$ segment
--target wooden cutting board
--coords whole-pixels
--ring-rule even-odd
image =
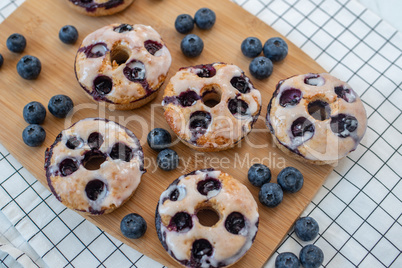
[[[128,122],[127,127],[133,131],[141,141],[147,161],[148,170],[133,198],[122,207],[108,215],[86,218],[101,228],[144,254],[169,267],[177,266],[161,246],[156,234],[154,222],[154,212],[159,196],[175,178],[196,169],[214,167],[229,173],[247,186],[258,201],[258,189],[247,182],[247,170],[253,163],[261,162],[271,167],[274,183],[279,172],[284,166],[296,166],[304,175],[305,183],[301,191],[294,194],[285,194],[283,203],[275,208],[266,208],[259,204],[260,226],[254,245],[244,257],[234,267],[261,267],[278,246],[297,218],[309,203],[332,169],[330,166],[310,166],[288,158],[272,144],[265,123],[266,107],[278,80],[297,74],[324,71],[318,64],[289,42],[289,54],[283,62],[274,64],[274,71],[270,78],[260,81],[253,79],[254,86],[262,92],[263,109],[252,133],[237,147],[228,151],[216,153],[199,153],[178,142],[173,148],[181,157],[180,167],[176,171],[165,172],[155,168],[156,153],[150,149],[146,143],[146,135],[154,127],[169,128],[162,115],[162,91],[152,103],[133,111],[110,111],[90,101],[76,81],[73,68],[74,58],[80,42],[89,33],[105,25],[116,22],[149,24],[161,34],[172,54],[173,60],[168,79],[181,67],[217,61],[238,64],[249,76],[248,67],[251,60],[242,55],[240,48],[241,41],[249,36],[256,36],[264,42],[271,37],[280,35],[264,23],[235,4],[225,0],[214,1],[166,0],[136,0],[126,11],[113,16],[97,18],[89,17],[73,12],[63,0],[28,0],[0,25],[0,52],[5,58],[4,64],[0,71],[0,127],[0,141],[14,157],[40,181],[46,185],[45,173],[43,168],[45,148],[51,145],[59,132],[79,119],[102,116],[119,122]],[[46,142],[40,148],[30,148],[24,144],[21,137],[22,131],[27,125],[22,116],[23,107],[30,101],[38,101],[46,106],[50,98],[57,94],[65,94],[71,97],[76,105],[73,117],[68,120],[57,119],[49,113],[43,126],[47,132]],[[200,7],[209,7],[217,13],[217,22],[211,30],[203,31],[196,28],[192,31],[203,38],[205,46],[202,55],[194,59],[185,58],[180,51],[180,42],[183,36],[175,31],[174,22],[177,15],[184,13],[193,15]],[[143,238],[136,240],[128,240],[120,234],[119,223],[126,214],[133,212],[141,214],[148,222],[148,230]],[[28,81],[20,78],[16,70],[17,61],[25,54],[32,54],[42,61],[42,72],[36,81]],[[15,32],[23,34],[27,40],[27,49],[21,54],[15,54],[8,51],[5,44],[8,36]],[[58,29],[67,24],[75,25],[79,31],[79,41],[74,45],[64,45],[58,38]],[[139,117],[148,124],[144,128],[134,119]]]

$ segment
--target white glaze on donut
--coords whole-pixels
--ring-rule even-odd
[[[139,24],[132,25],[133,30],[120,33],[113,30],[121,24],[112,24],[99,29],[87,36],[83,41],[77,54],[75,66],[77,78],[82,87],[90,94],[94,95],[94,81],[98,76],[103,75],[111,78],[113,82],[113,87],[110,93],[100,96],[105,100],[112,103],[121,104],[126,104],[143,98],[155,91],[161,86],[166,76],[171,64],[171,56],[169,51],[158,33],[152,27]],[[141,83],[128,80],[123,72],[124,68],[134,60],[139,61],[143,63],[145,67],[145,79],[148,84],[149,89],[143,87]],[[105,44],[107,49],[103,56],[91,58],[87,57],[84,50],[86,48],[99,43]],[[117,50],[124,51],[128,56],[127,60],[123,63],[119,65],[115,62],[111,62],[112,52]],[[163,46],[153,55],[145,48],[144,43],[149,40],[156,42]],[[104,49],[98,46],[98,50],[102,51]]]
[[[221,267],[231,265],[240,259],[251,246],[258,229],[258,222],[259,218],[257,205],[253,197],[247,188],[229,175],[220,171],[214,170],[199,170],[188,175],[185,175],[179,178],[177,184],[173,184],[165,191],[161,195],[157,212],[161,217],[160,230],[164,237],[169,254],[182,263],[191,259],[191,250],[194,241],[198,239],[207,239],[214,247],[212,256],[204,256],[201,261],[199,267]],[[168,226],[171,219],[177,212],[186,212],[192,216],[193,227],[185,232],[170,231]],[[220,219],[216,224],[210,227],[201,225],[196,215],[198,210],[207,207],[211,207],[218,212]],[[239,212],[245,217],[245,227],[237,234],[230,233],[225,227],[225,219],[233,212]],[[202,195],[197,189],[197,183],[207,178],[215,178],[221,182],[221,189],[212,191],[211,195]],[[170,200],[169,195],[176,189],[180,189],[181,193],[177,201]]]
[[[130,197],[136,189],[140,182],[142,174],[144,173],[143,164],[144,159],[141,147],[138,140],[132,132],[112,121],[106,121],[102,119],[87,118],[76,123],[71,127],[61,132],[55,143],[47,152],[47,156],[50,157],[45,165],[49,186],[58,199],[66,206],[80,211],[100,214],[109,209],[113,209],[118,207]],[[98,170],[87,170],[82,163],[85,153],[91,151],[87,141],[90,134],[96,132],[100,133],[104,140],[99,150],[107,157]],[[119,159],[112,159],[109,154],[112,146],[119,142],[125,144],[133,150],[133,157],[129,162]],[[96,200],[91,200],[86,196],[85,188],[88,183],[95,179],[102,181],[106,186],[106,190],[101,193]],[[67,176],[61,176],[59,164],[67,158],[76,160],[80,163],[78,170]],[[71,149],[66,146],[67,140],[71,137],[76,137],[81,139],[85,142],[79,147]]]
[[[348,84],[326,73],[317,74],[312,74],[300,75],[288,78],[280,82],[268,108],[267,123],[276,139],[287,148],[308,160],[321,161],[332,163],[342,158],[355,149],[362,138],[365,132],[367,124],[367,119],[364,107],[359,97],[351,88]],[[349,133],[347,129],[339,135],[330,129],[331,118],[340,114],[351,115],[357,119],[357,129]],[[308,104],[317,100],[327,102],[330,109],[330,113],[329,118],[321,121],[316,119],[309,114],[308,109]],[[304,117],[314,124],[315,132],[304,132],[304,136],[293,137],[291,127],[294,121],[300,117]],[[303,93],[300,102],[296,105],[281,106],[280,101],[281,96],[287,89],[298,89]],[[335,87],[342,87],[347,89],[344,99],[337,95],[335,91]],[[310,78],[311,85],[304,82]]]
[[[245,76],[243,71],[238,66],[219,63],[215,63],[211,65],[216,69],[216,74],[211,77],[200,77],[196,74],[200,71],[199,66],[183,68],[173,76],[165,90],[163,105],[165,110],[165,116],[170,126],[177,135],[183,140],[201,148],[229,148],[250,132],[253,124],[257,118],[259,114],[261,106],[261,95],[259,91],[254,88],[249,79]],[[165,101],[168,97],[176,97],[188,90],[194,91],[201,97],[204,92],[212,89],[217,91],[220,96],[220,102],[212,108],[205,105],[201,99],[197,100],[192,106],[183,107],[179,104]],[[211,114],[212,119],[205,133],[195,137],[189,127],[191,114],[197,111],[204,111]],[[236,98],[245,101],[248,105],[246,115],[232,114],[228,108],[228,100]],[[231,78],[243,76],[248,84],[250,89],[249,93],[242,93],[232,86]]]

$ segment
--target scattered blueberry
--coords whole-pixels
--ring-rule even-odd
[[[23,140],[25,144],[31,147],[36,147],[41,145],[44,141],[46,137],[46,133],[44,129],[39,125],[35,124],[31,124],[24,129],[22,135]]]
[[[270,182],[271,178],[271,173],[270,169],[266,166],[262,164],[253,164],[248,171],[248,179],[253,186],[260,187],[264,184]]]
[[[282,38],[278,37],[274,37],[269,39],[268,39],[264,45],[263,50],[265,57],[269,58],[272,62],[277,62],[282,60],[287,56],[288,52],[288,46],[287,44]]]
[[[155,128],[148,133],[147,137],[147,141],[150,148],[154,150],[159,151],[163,150],[169,147],[171,143],[171,137],[170,133],[166,130],[161,128]]]
[[[158,165],[162,170],[169,171],[173,170],[177,168],[179,163],[179,157],[178,155],[174,150],[170,149],[165,149],[160,152],[159,153],[157,157],[157,163]]]
[[[301,218],[300,218],[296,221],[294,229],[297,236],[303,241],[310,241],[317,237],[319,230],[319,226],[317,222],[314,218],[310,217],[303,217]]]
[[[133,213],[126,215],[122,220],[120,224],[120,228],[123,235],[129,238],[133,239],[137,239],[143,236],[145,233],[147,229],[147,224],[143,217],[138,214],[134,213]]]
[[[15,33],[11,35],[10,35],[7,40],[6,43],[8,49],[12,52],[19,53],[23,52],[26,46],[26,40],[24,36],[20,34],[16,33]]]
[[[34,101],[32,102],[31,102],[26,105],[25,106],[23,110],[23,116],[26,122],[30,124],[42,124],[45,119],[46,113],[46,109],[41,103]]]
[[[264,205],[268,207],[275,207],[279,205],[282,202],[283,198],[283,192],[281,188],[278,184],[274,183],[265,183],[261,188],[259,192],[259,201]]]
[[[304,268],[316,268],[320,267],[323,262],[324,258],[324,255],[322,250],[318,247],[312,244],[311,244],[304,246],[300,252],[299,257],[301,263]]]
[[[55,95],[49,100],[48,107],[49,112],[55,116],[56,117],[61,118],[65,118],[69,112],[73,109],[74,104],[70,97],[69,97],[65,95]]]
[[[241,50],[243,54],[247,57],[253,58],[258,56],[262,51],[262,44],[260,40],[258,38],[254,37],[248,37],[242,42],[241,46]]]
[[[0,67],[3,65],[4,59],[1,53],[0,55]]]
[[[275,263],[275,268],[299,268],[300,266],[300,262],[298,258],[294,253],[288,252],[282,252],[284,253],[280,253],[276,258]]]
[[[302,173],[297,169],[293,167],[287,167],[280,171],[278,175],[277,180],[278,184],[282,187],[283,191],[294,193],[298,191],[302,188],[304,180],[303,177]]]
[[[78,37],[78,32],[76,28],[74,26],[70,25],[66,25],[62,27],[59,32],[59,39],[64,43],[69,44],[73,44],[77,41]]]
[[[178,32],[184,34],[186,34],[192,31],[194,27],[194,20],[190,15],[186,14],[182,14],[178,16],[177,17],[175,21],[175,27]]]
[[[21,58],[17,64],[17,71],[19,75],[23,78],[28,80],[32,80],[36,79],[39,75],[41,71],[41,63],[39,59],[33,56],[29,55],[26,55]]]
[[[212,28],[215,23],[216,19],[216,15],[215,12],[208,8],[200,8],[196,13],[194,17],[194,20],[197,26],[201,29],[206,30]]]
[[[271,60],[265,57],[261,56],[254,58],[251,62],[249,66],[249,70],[252,75],[256,78],[261,80],[267,78],[272,74],[273,68],[273,64]]]
[[[190,34],[185,36],[181,42],[181,49],[184,55],[188,57],[196,57],[200,55],[203,50],[204,46],[202,39],[198,36],[194,34]]]

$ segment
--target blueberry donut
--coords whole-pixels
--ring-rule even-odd
[[[198,170],[178,178],[161,194],[156,210],[155,224],[158,236],[163,246],[170,256],[183,265],[189,267],[209,267],[209,268],[230,266],[239,260],[248,250],[251,246],[258,230],[259,217],[257,204],[247,188],[228,174],[214,169]],[[216,212],[219,218],[213,226],[205,226],[200,219],[200,211],[211,210]]]
[[[164,108],[164,115],[170,127],[186,145],[200,151],[219,151],[231,148],[250,132],[259,115],[261,107],[261,94],[253,85],[250,80],[238,66],[222,63],[200,65],[191,67],[181,68],[171,79],[165,90],[162,104]]]
[[[314,74],[310,73],[291,77],[279,82],[268,106],[266,121],[272,135],[274,143],[285,153],[302,161],[319,165],[328,164],[334,165],[349,153],[356,149],[366,130],[367,120],[365,109],[359,97],[348,84],[326,73]]]
[[[68,5],[72,8],[80,13],[91,16],[100,16],[111,15],[121,11],[128,7],[134,0],[67,0]]]
[[[74,124],[69,128],[62,131],[57,137],[54,143],[45,152],[45,167],[48,186],[57,199],[69,208],[93,215],[108,213],[119,207],[131,197],[139,184],[144,171],[144,155],[138,139],[130,130],[112,121],[99,118],[87,118]]]
[[[157,32],[152,27],[138,24],[134,25],[124,24],[113,24],[99,29],[87,36],[83,41],[77,53],[75,63],[75,70],[77,79],[81,86],[88,94],[89,97],[97,102],[103,102],[114,109],[125,110],[138,108],[155,98],[157,91],[163,83],[165,79],[171,64],[171,55],[165,44]]]

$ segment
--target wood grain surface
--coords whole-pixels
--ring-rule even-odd
[[[301,170],[305,179],[305,184],[300,192],[293,194],[285,194],[283,202],[277,208],[267,208],[259,204],[260,227],[254,244],[247,254],[233,267],[261,267],[274,251],[300,214],[309,203],[333,168],[329,166],[313,166],[304,164],[288,158],[272,144],[264,119],[268,102],[278,81],[293,75],[311,72],[320,72],[324,71],[318,64],[289,42],[289,55],[283,62],[274,64],[274,71],[270,78],[260,81],[253,79],[254,86],[262,92],[263,109],[252,133],[235,148],[227,151],[216,153],[199,153],[178,142],[173,147],[181,157],[180,167],[176,170],[167,173],[155,167],[157,153],[151,150],[146,143],[146,135],[154,127],[169,128],[163,117],[163,110],[161,106],[162,91],[152,103],[134,111],[111,111],[89,100],[75,78],[73,66],[74,58],[80,42],[88,34],[105,25],[116,22],[151,25],[161,34],[172,54],[173,60],[168,79],[181,67],[186,66],[216,62],[234,63],[244,70],[249,77],[248,66],[251,60],[242,55],[240,48],[241,41],[249,36],[256,36],[264,42],[271,37],[280,35],[264,23],[235,4],[225,0],[214,1],[166,0],[137,0],[125,11],[112,16],[97,18],[84,16],[69,9],[64,0],[28,0],[0,25],[0,50],[5,60],[0,72],[0,141],[15,158],[42,183],[47,185],[43,166],[45,149],[52,144],[58,133],[80,119],[88,117],[105,117],[123,124],[133,131],[141,141],[146,159],[146,166],[148,170],[134,196],[122,207],[110,214],[96,217],[84,216],[89,220],[101,228],[144,254],[169,267],[178,266],[163,249],[156,235],[154,220],[154,213],[159,196],[175,178],[196,169],[214,167],[229,173],[247,186],[258,201],[258,189],[247,182],[247,170],[253,163],[261,162],[271,167],[274,183],[279,172],[284,166],[294,166]],[[47,134],[46,142],[40,147],[31,149],[22,142],[22,131],[27,125],[22,116],[23,107],[30,101],[38,101],[46,106],[50,98],[57,94],[65,94],[71,97],[75,104],[73,115],[66,119],[57,119],[48,112],[44,125]],[[202,55],[194,59],[185,58],[180,51],[180,42],[183,36],[175,31],[174,22],[177,15],[184,13],[194,15],[197,10],[205,6],[216,11],[217,19],[215,26],[210,30],[204,31],[196,28],[192,31],[203,38],[205,46]],[[127,214],[134,212],[141,214],[148,222],[148,230],[143,238],[135,240],[125,239],[120,232],[119,225],[122,218]],[[37,80],[30,81],[20,78],[16,70],[16,65],[21,56],[27,54],[34,55],[42,61],[42,72]],[[5,44],[8,36],[15,32],[23,34],[27,40],[27,47],[21,55],[8,51]],[[78,42],[74,45],[63,44],[58,38],[58,30],[67,23],[77,27],[80,35]]]

